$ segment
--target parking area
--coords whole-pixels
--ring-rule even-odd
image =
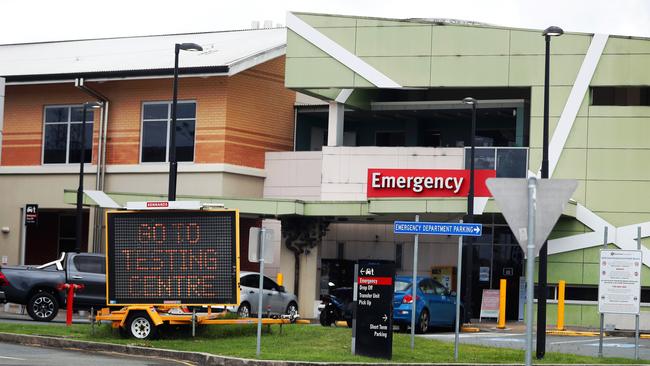
[[[506,348],[521,349],[525,348],[526,335],[522,332],[508,332],[486,331],[488,332],[470,333],[464,333],[460,334],[460,342],[463,343]],[[546,351],[589,356],[598,356],[599,337],[580,337],[554,336],[548,335]],[[603,347],[603,353],[605,357],[613,357],[634,358],[635,338],[610,336],[604,338]],[[639,339],[639,357],[643,360],[650,360],[650,340],[646,339]],[[423,337],[448,342],[454,342],[454,333],[434,333],[420,336]]]

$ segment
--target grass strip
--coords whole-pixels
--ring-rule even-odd
[[[414,352],[410,348],[410,335],[394,333],[393,350],[393,359],[389,361],[351,355],[351,330],[346,328],[330,328],[308,325],[284,325],[281,330],[277,325],[270,328],[265,327],[262,339],[262,359],[275,360],[325,362],[361,362],[436,363],[453,362],[453,343],[444,342],[416,337]],[[215,325],[198,327],[197,337],[192,338],[190,328],[186,326],[164,327],[160,339],[145,341],[121,338],[116,330],[105,324],[95,328],[95,334],[91,335],[91,325],[81,324],[66,327],[59,325],[0,323],[0,332],[62,337],[70,339],[133,345],[183,351],[202,352],[219,355],[255,359],[256,333],[256,325]],[[459,351],[459,362],[468,363],[523,363],[525,351],[506,348],[499,348],[462,344]],[[620,358],[603,358],[557,353],[547,353],[543,361],[537,363],[594,364],[634,364],[635,360]]]

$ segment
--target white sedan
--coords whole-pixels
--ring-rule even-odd
[[[295,317],[298,315],[298,301],[294,294],[286,292],[283,286],[278,285],[276,282],[266,276],[263,275],[262,314],[286,314]],[[240,318],[246,318],[258,313],[259,273],[255,272],[240,272],[240,303],[236,311]],[[228,308],[232,311],[236,309]]]

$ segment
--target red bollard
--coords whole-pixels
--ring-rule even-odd
[[[82,290],[85,286],[81,284],[66,284],[68,283],[59,285],[59,290],[67,289],[67,295],[66,302],[67,306],[66,317],[66,325],[69,326],[72,324],[72,316],[73,310],[74,292],[77,290]]]

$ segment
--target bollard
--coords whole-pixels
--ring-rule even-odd
[[[278,272],[276,277],[276,281],[279,286],[283,286],[283,273],[279,272]]]
[[[564,280],[560,280],[558,284],[558,294],[557,317],[557,330],[564,330],[564,326],[565,304],[565,287],[566,283]]]
[[[499,311],[498,324],[497,329],[505,329],[506,319],[506,314],[505,316],[506,308],[506,295],[507,279],[501,279],[500,282]]]

